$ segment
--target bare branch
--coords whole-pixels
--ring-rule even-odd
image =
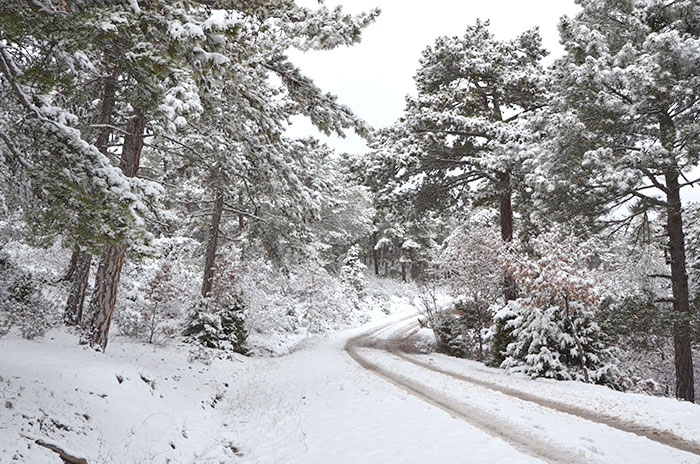
[[[543,104],[541,105],[537,105],[530,108],[525,109],[519,113],[516,114],[502,121],[505,123],[509,123],[519,118],[523,115],[546,107],[549,105]]]
[[[664,185],[659,182],[655,175],[648,170],[643,168],[640,169],[644,174],[652,183],[655,187],[661,190],[665,193],[668,194],[669,192],[668,188]]]
[[[672,279],[672,277],[671,275],[659,274],[651,274],[647,277],[654,278],[671,279]]]
[[[642,194],[637,191],[631,191],[630,194],[654,205],[662,207],[665,207],[669,204],[667,202],[660,200],[656,198],[645,195]]]

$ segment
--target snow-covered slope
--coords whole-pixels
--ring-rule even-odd
[[[45,439],[88,459],[89,463],[126,463],[191,462],[195,456],[229,456],[234,454],[225,422],[228,415],[219,410],[219,400],[225,397],[245,371],[246,362],[215,361],[211,366],[187,363],[187,348],[174,346],[154,351],[152,347],[115,340],[104,355],[77,345],[75,337],[55,330],[45,340],[28,341],[10,337],[0,339],[0,462],[41,463],[60,462],[57,455],[32,443],[36,439]]]

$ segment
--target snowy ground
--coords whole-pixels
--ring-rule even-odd
[[[551,462],[610,463],[700,463],[700,457],[623,431],[534,404],[427,369],[380,349],[356,347],[354,352],[377,370],[363,368],[344,349],[347,341],[388,322],[384,321],[363,328],[345,331],[326,338],[309,339],[291,355],[275,359],[256,358],[214,362],[211,366],[187,362],[187,347],[153,348],[116,339],[104,355],[76,346],[75,337],[54,331],[47,340],[30,342],[10,337],[0,339],[0,463],[60,463],[57,455],[33,443],[36,438],[51,441],[87,458],[89,463],[344,463],[363,464],[456,462],[475,463],[528,463]],[[617,393],[603,387],[517,378],[472,362],[444,357],[409,355],[455,374],[470,376],[569,405],[586,408],[699,442],[700,407],[673,400]],[[389,339],[403,332],[411,322],[406,313],[390,316],[396,323],[376,332],[373,337]]]

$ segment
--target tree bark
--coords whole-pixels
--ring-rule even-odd
[[[64,313],[64,321],[66,325],[73,326],[81,324],[83,312],[84,302],[89,280],[89,276],[92,260],[92,254],[83,252],[76,248],[73,254],[77,254],[75,268],[71,277],[71,288]]]
[[[109,330],[115,306],[118,287],[126,250],[124,244],[116,244],[107,246],[97,273],[95,287],[90,304],[90,310],[92,315],[89,334],[91,346],[104,351],[107,345]],[[120,168],[126,177],[137,177],[143,145],[143,136],[146,123],[144,108],[137,108],[133,117],[128,123],[121,154]]]
[[[106,249],[98,268],[95,283],[95,287],[90,304],[92,318],[90,323],[89,340],[90,345],[101,351],[106,349],[111,322],[114,310],[121,271],[125,256],[125,247],[121,245],[110,245]]]
[[[116,101],[116,85],[117,73],[113,72],[106,80],[104,85],[101,110],[97,122],[101,127],[98,127],[98,134],[96,142],[96,146],[105,156],[108,152],[109,138],[111,134],[111,130],[106,126],[111,123]]]
[[[211,293],[213,285],[215,269],[215,261],[218,244],[218,237],[224,203],[224,196],[222,192],[217,192],[216,194],[210,227],[206,253],[201,294],[206,299]]]
[[[405,283],[407,282],[406,265],[406,263],[405,262],[401,262],[402,281]]]
[[[671,277],[673,300],[673,310],[676,316],[673,326],[676,380],[676,397],[691,402],[695,401],[693,364],[690,328],[690,320],[691,311],[689,303],[688,277],[686,267],[685,241],[682,220],[682,212],[680,195],[679,174],[673,170],[664,174],[667,188],[667,232],[669,239],[669,251],[671,259]]]
[[[685,239],[682,221],[682,208],[679,178],[681,174],[675,161],[664,172],[667,202],[666,208],[667,218],[667,233],[669,240],[669,252],[671,260],[671,278],[673,301],[673,311],[675,316],[673,324],[673,334],[676,380],[676,397],[691,402],[695,402],[694,379],[690,325],[691,308],[689,302],[689,292],[685,246]],[[659,128],[660,140],[663,146],[669,153],[673,153],[676,139],[676,130],[673,120],[667,111],[659,113]]]
[[[375,276],[379,277],[379,253],[377,249],[376,250],[376,246],[378,239],[378,232],[374,231],[372,235],[372,241],[371,239],[372,248],[372,259],[374,264],[374,268]]]
[[[134,115],[129,122],[126,130],[127,134],[125,137],[119,166],[126,177],[137,177],[140,164],[140,159],[144,142],[143,136],[146,123],[144,108],[137,108]]]
[[[498,173],[498,178],[501,189],[499,207],[499,214],[501,235],[503,242],[511,242],[513,239],[513,220],[512,197],[511,175],[510,172]],[[503,284],[503,296],[506,301],[515,300],[517,295],[515,282],[511,275],[505,274]]]
[[[72,279],[77,267],[78,259],[80,255],[80,251],[79,247],[75,247],[72,252],[69,267],[66,273],[60,281],[72,281]]]

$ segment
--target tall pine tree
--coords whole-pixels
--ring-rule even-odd
[[[691,0],[669,1],[655,0],[581,0],[582,12],[574,18],[564,18],[559,26],[566,54],[555,66],[556,94],[551,129],[556,141],[542,160],[541,180],[545,199],[562,201],[561,194],[578,203],[578,213],[609,211],[611,207],[628,204],[621,214],[629,213],[631,217],[654,208],[666,217],[667,253],[671,273],[673,310],[676,316],[673,326],[676,376],[676,396],[684,400],[695,401],[690,327],[691,311],[689,300],[681,189],[695,184],[699,179],[689,179],[690,171],[700,164],[700,104],[696,90],[700,85],[700,4]]]

